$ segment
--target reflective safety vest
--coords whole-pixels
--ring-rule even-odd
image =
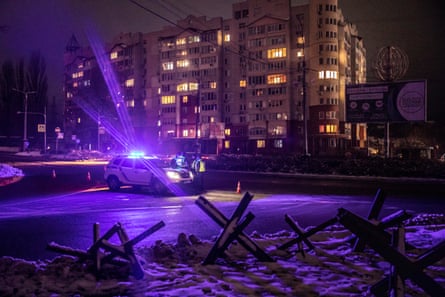
[[[198,160],[194,160],[192,166],[195,172],[205,172],[206,170],[205,166],[205,162],[200,159],[196,159]]]
[[[199,165],[198,172],[205,172],[206,170],[205,166],[205,162],[201,160],[197,161],[200,163],[198,163]]]

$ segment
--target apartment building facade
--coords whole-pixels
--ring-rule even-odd
[[[115,62],[127,60],[131,53],[131,72],[115,66],[115,71],[119,73],[121,86],[125,91],[124,102],[138,131],[141,146],[149,146],[148,150],[157,152],[190,151],[217,154],[221,153],[250,154],[289,153],[319,155],[340,155],[351,149],[365,147],[366,133],[365,125],[345,123],[345,85],[366,82],[366,52],[356,27],[345,20],[335,0],[309,1],[304,4],[295,5],[290,0],[246,0],[232,5],[232,18],[228,19],[190,16],[157,32],[150,32],[139,35],[138,43],[121,34],[111,43],[120,50],[114,60],[111,55],[116,48],[110,51],[110,59]],[[129,47],[141,46],[141,56],[124,50]],[[68,80],[65,85],[68,90],[72,81]],[[143,65],[136,72],[137,65]],[[73,77],[68,70],[67,77]]]

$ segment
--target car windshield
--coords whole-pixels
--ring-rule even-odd
[[[142,160],[145,164],[145,162],[149,162],[149,163],[154,165],[159,168],[164,168],[169,167],[169,162],[166,161],[161,159],[155,158],[145,158]]]

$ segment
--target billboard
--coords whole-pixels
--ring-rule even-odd
[[[363,84],[346,86],[346,122],[358,122],[365,123],[417,121],[426,121],[426,80],[420,80],[418,81],[392,82],[385,83]]]

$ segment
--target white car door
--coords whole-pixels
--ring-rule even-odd
[[[134,179],[134,159],[125,158],[120,165],[120,169],[124,184],[125,183],[132,183]]]
[[[134,159],[134,167],[131,178],[133,183],[141,185],[149,185],[151,178],[152,175],[151,170],[148,169],[143,159]]]

